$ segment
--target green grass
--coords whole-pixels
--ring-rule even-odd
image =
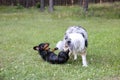
[[[27,9],[21,8],[23,9],[18,9],[15,7],[9,7],[1,6],[0,9],[0,80],[119,80],[120,78],[120,3],[109,4],[107,3],[108,4],[98,5],[100,4],[94,5],[90,5],[90,8],[87,16],[84,16],[82,12],[78,12],[83,10],[78,7],[79,6],[65,7],[55,6],[55,10],[56,9],[54,13],[48,13],[47,9],[44,13],[39,12],[39,10],[34,8]],[[73,61],[73,59],[69,59],[69,60],[66,64],[60,65],[53,65],[46,62],[41,59],[37,52],[33,50],[33,46],[37,45],[42,42],[48,42],[52,45],[49,47],[54,48],[57,41],[62,40],[65,31],[68,27],[74,25],[81,25],[85,27],[88,32],[89,40],[89,45],[87,50],[88,56],[87,54],[88,68],[82,67],[81,61],[81,57],[79,55],[77,61]],[[104,14],[98,13],[101,12],[104,11]],[[94,15],[90,15],[93,14],[90,12],[94,12]],[[105,12],[105,9],[109,11]],[[108,6],[113,6],[115,7],[110,7]]]

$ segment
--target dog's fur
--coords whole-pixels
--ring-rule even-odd
[[[74,56],[74,60],[78,59],[77,58],[77,54],[80,53],[81,53],[82,61],[83,66],[87,66],[86,55],[86,49],[88,45],[88,36],[86,30],[80,26],[74,26],[70,27],[67,29],[65,34],[64,37],[63,41],[59,41],[56,46],[59,50],[63,50],[63,48],[65,45],[66,43],[67,45],[68,46],[70,51],[69,54],[70,56],[71,52]]]
[[[55,64],[62,64],[68,61],[69,57],[69,51],[67,47],[66,46],[62,52],[61,50],[57,56],[54,52],[54,50],[57,50],[57,48],[54,48],[52,52],[51,50],[50,52],[49,43],[40,43],[42,44],[38,44],[40,45],[38,46],[33,47],[33,49],[38,51],[40,56],[42,57],[42,59],[50,63]]]

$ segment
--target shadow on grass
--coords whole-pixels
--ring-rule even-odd
[[[104,64],[104,66],[108,65],[108,66],[112,65],[112,62],[114,62],[114,59],[111,59],[111,56],[106,54],[102,55],[94,54],[91,54],[87,55],[87,57],[88,67],[89,65],[92,66],[103,66]],[[75,66],[80,65],[82,66],[82,59],[80,55],[79,54],[77,60],[74,60],[72,55],[66,64],[77,65]]]

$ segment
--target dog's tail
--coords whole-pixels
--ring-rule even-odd
[[[85,46],[87,49],[88,45],[87,33],[85,34],[86,33],[81,33],[85,40]]]
[[[87,49],[88,46],[88,40],[85,40],[85,45]]]

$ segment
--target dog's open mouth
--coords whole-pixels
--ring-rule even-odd
[[[49,47],[49,43],[46,43],[44,46],[44,50],[49,50],[50,48]]]

